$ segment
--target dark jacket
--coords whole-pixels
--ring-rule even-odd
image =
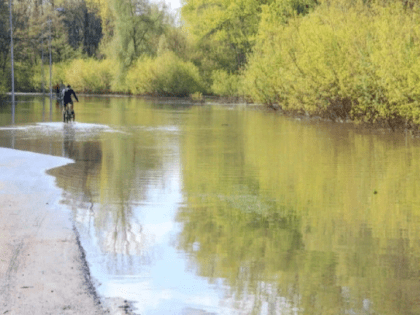
[[[78,102],[78,99],[73,89],[69,88],[66,88],[64,92],[64,103],[70,103],[72,101],[71,96],[72,95],[74,95],[75,98]]]

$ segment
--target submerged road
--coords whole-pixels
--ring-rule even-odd
[[[0,148],[0,314],[109,314],[110,310],[104,310],[90,280],[89,269],[84,258],[84,253],[79,243],[77,232],[73,227],[69,213],[60,209],[59,202],[61,191],[54,186],[54,178],[46,174],[44,170],[72,163],[69,159],[53,157],[39,154]]]

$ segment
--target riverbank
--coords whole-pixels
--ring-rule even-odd
[[[208,95],[191,96],[187,97],[163,96],[139,95],[126,94],[120,93],[112,94],[90,93],[80,93],[76,91],[77,95],[85,97],[120,98],[138,98],[152,101],[160,103],[177,104],[191,104],[214,105],[245,105],[262,107],[267,108],[273,108],[266,105],[261,104],[257,104],[246,102],[243,98],[235,97],[224,97]],[[16,96],[44,96],[49,99],[49,93],[44,94],[39,92],[15,92]],[[52,99],[56,101],[56,95],[57,94],[53,93]],[[9,92],[5,94],[10,97],[11,93]]]
[[[97,295],[91,280],[89,268],[85,259],[84,251],[80,244],[77,231],[72,224],[70,213],[59,205],[61,190],[54,186],[54,178],[45,174],[45,170],[73,163],[70,159],[8,149],[0,148],[0,250],[0,314],[118,314],[127,314],[123,301],[114,301],[104,306]]]
[[[192,96],[188,97],[174,97],[156,96],[142,95],[120,94],[102,94],[76,93],[80,96],[87,98],[137,98],[161,104],[180,105],[196,105],[200,106],[205,105],[232,106],[246,106],[247,109],[252,109],[259,110],[300,120],[327,121],[335,123],[340,123],[351,124],[357,128],[376,130],[385,130],[395,132],[403,132],[417,138],[420,137],[420,125],[403,119],[400,117],[395,117],[392,119],[377,119],[368,121],[352,119],[348,113],[341,116],[333,112],[329,113],[312,113],[302,110],[285,108],[277,103],[269,104],[255,103],[249,102],[243,98],[239,97],[224,97],[209,95],[201,95],[199,99]],[[34,92],[16,92],[15,96],[42,96],[42,93]],[[49,98],[49,94],[45,94],[45,98]],[[52,98],[55,100],[55,93]],[[10,92],[6,94],[10,96]]]

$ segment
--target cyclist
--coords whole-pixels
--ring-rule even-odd
[[[73,117],[73,121],[74,119],[74,106],[73,102],[72,97],[73,94],[77,102],[79,102],[77,97],[73,89],[72,89],[70,85],[68,85],[63,91],[64,111],[66,110],[67,104],[71,104],[71,108],[72,112],[71,113]]]

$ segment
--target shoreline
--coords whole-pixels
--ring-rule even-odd
[[[147,100],[155,101],[159,103],[178,104],[206,105],[221,105],[240,106],[245,105],[251,107],[268,107],[263,104],[249,103],[239,98],[235,97],[224,97],[207,95],[203,95],[201,99],[194,99],[190,97],[162,96],[142,95],[138,95],[118,93],[113,94],[87,93],[83,93],[81,92],[76,94],[83,97],[122,98],[135,98]],[[49,93],[44,94],[40,92],[15,92],[15,96],[44,96],[49,99]],[[11,96],[11,92],[8,92],[5,95]],[[52,99],[56,99],[54,92]]]
[[[71,219],[71,212],[60,204],[62,190],[55,186],[53,176],[46,174],[47,170],[73,163],[70,159],[5,148],[0,148],[0,207],[0,314],[85,314],[89,315],[108,314],[131,314],[127,302],[120,299],[101,300],[96,291],[85,255],[84,249],[81,245],[78,232]]]
[[[420,125],[409,123],[396,123],[394,124],[389,121],[383,119],[379,119],[374,122],[370,122],[353,120],[348,117],[343,118],[338,116],[333,113],[320,115],[304,113],[296,110],[285,110],[278,104],[264,104],[248,102],[240,97],[227,97],[207,95],[203,95],[201,99],[194,99],[191,97],[160,96],[142,95],[122,94],[79,93],[77,94],[84,97],[123,98],[135,98],[152,101],[161,104],[208,106],[214,105],[223,106],[244,106],[247,108],[260,110],[283,116],[300,120],[324,121],[341,124],[351,124],[356,128],[361,128],[369,130],[386,130],[392,132],[400,132],[408,133],[413,137],[420,138]],[[43,94],[39,92],[15,92],[15,95],[22,96],[42,96]],[[45,97],[49,98],[49,93],[45,93]],[[7,92],[6,95],[11,95],[11,92]],[[55,93],[53,93],[53,99],[55,99]]]

